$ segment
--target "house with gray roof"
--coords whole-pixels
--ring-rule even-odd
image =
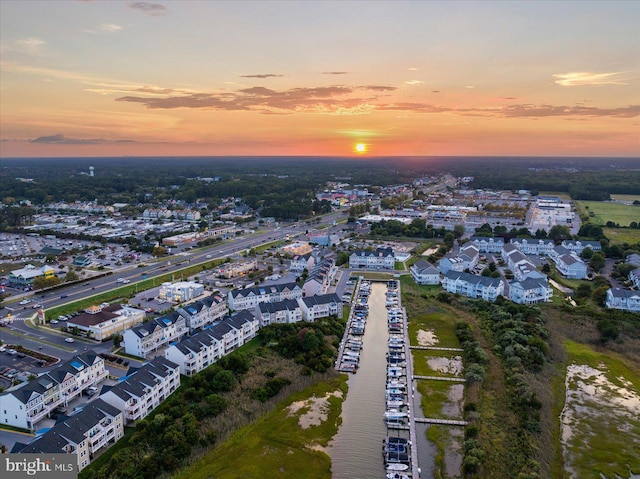
[[[275,302],[287,299],[298,299],[302,297],[303,292],[301,286],[294,282],[262,286],[234,290],[228,293],[228,303],[230,311],[250,310],[254,310],[259,303],[266,302]]]
[[[386,270],[393,271],[395,264],[395,257],[393,249],[390,247],[379,247],[372,251],[364,251],[366,250],[354,251],[349,258],[349,267],[353,269],[376,270]]]
[[[562,246],[556,246],[550,256],[559,272],[565,277],[573,279],[585,279],[587,276],[587,264],[574,252]]]
[[[120,379],[118,383],[111,387],[104,387],[100,399],[111,405],[124,413],[124,421],[126,425],[144,418],[175,391],[180,385],[180,369],[178,365],[162,356],[158,356],[137,369],[131,367],[126,376]]]
[[[505,243],[503,237],[492,237],[472,236],[470,239],[471,243],[475,245],[481,253],[500,253]]]
[[[0,394],[0,423],[6,425],[32,430],[39,421],[48,417],[53,409],[59,406],[66,406],[73,399],[80,396],[84,390],[105,380],[108,374],[105,365],[104,360],[93,351],[88,351],[64,362],[49,372],[45,373],[30,381],[9,389]]]
[[[594,252],[598,252],[602,250],[602,247],[599,241],[575,240],[562,240],[561,245],[569,250],[574,252],[579,255],[585,248],[590,248]]]
[[[515,245],[522,253],[536,255],[549,255],[555,246],[554,241],[551,239],[523,238],[511,238],[511,244]]]
[[[442,286],[446,291],[473,298],[479,298],[492,302],[496,300],[498,296],[504,294],[504,280],[497,278],[493,278],[475,275],[464,272],[449,271],[445,274],[442,282]]]
[[[298,322],[303,320],[302,311],[298,300],[285,300],[280,302],[268,303],[260,303],[256,309],[256,315],[260,321],[261,327],[271,324],[293,323]]]
[[[421,259],[409,268],[415,282],[420,285],[435,285],[440,283],[440,274],[438,269],[432,264],[425,260]]]
[[[90,464],[96,456],[120,440],[124,434],[124,413],[99,398],[84,406],[81,411],[69,417],[65,417],[52,428],[43,434],[36,437],[27,444],[16,443],[11,452],[26,454],[75,454],[77,459],[77,467],[79,472]]]
[[[178,314],[185,318],[185,323],[190,334],[197,330],[222,319],[227,314],[228,310],[226,299],[222,294],[215,294],[185,305],[177,309]]]
[[[174,341],[180,340],[188,331],[185,318],[178,312],[172,312],[163,316],[153,319],[133,328],[126,330],[123,335],[123,341],[126,353],[143,358],[145,358],[152,352]]]
[[[301,307],[303,319],[304,321],[313,322],[317,319],[334,315],[338,317],[342,317],[343,311],[343,304],[340,298],[334,293],[312,296],[303,298],[298,301]]]
[[[312,268],[302,288],[303,292],[303,296],[311,296],[325,294],[327,293],[337,270],[335,266],[335,261],[331,258],[325,258],[318,264]]]
[[[607,308],[626,310],[636,312],[640,312],[640,292],[626,289],[616,288],[610,288],[607,293],[605,304]]]
[[[553,291],[544,278],[530,278],[519,281],[514,281],[509,284],[509,299],[518,304],[533,304],[550,301],[553,295]]]
[[[315,257],[310,253],[302,255],[294,255],[291,260],[290,267],[290,271],[297,274],[301,274],[305,270],[310,271],[315,264]]]

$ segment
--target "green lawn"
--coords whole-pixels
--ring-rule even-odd
[[[460,344],[455,334],[456,319],[444,312],[431,312],[418,316],[410,316],[408,325],[410,344],[415,346],[419,345],[418,340],[418,335],[420,331],[432,331],[437,336],[438,342],[432,346],[445,347],[460,348]]]
[[[601,225],[605,225],[608,220],[623,226],[628,226],[633,221],[640,222],[640,206],[633,206],[607,202],[589,201],[575,201],[581,215],[585,215],[589,216],[592,223]]]
[[[331,458],[322,450],[336,433],[339,425],[342,397],[330,396],[327,417],[320,425],[304,428],[299,425],[299,417],[310,410],[307,406],[292,414],[289,407],[294,401],[304,401],[314,398],[321,398],[339,390],[346,395],[346,374],[330,381],[319,383],[291,396],[271,412],[254,423],[238,431],[225,443],[207,454],[199,461],[174,477],[178,479],[236,479],[245,478],[250,479],[275,477],[282,478],[331,479]]]
[[[640,243],[640,229],[618,228],[608,228],[604,227],[603,231],[606,237],[610,240],[612,244],[622,244],[624,243],[633,244],[631,245]]]

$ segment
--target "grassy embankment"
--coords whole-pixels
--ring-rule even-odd
[[[282,402],[272,411],[254,423],[239,430],[220,447],[213,450],[195,464],[185,469],[175,476],[176,479],[205,479],[209,478],[226,479],[268,477],[318,479],[331,479],[331,459],[323,450],[337,432],[340,422],[341,403],[346,392],[346,375],[341,375],[333,380],[319,383],[292,395]],[[289,410],[292,403],[327,396],[326,419],[317,426],[313,425],[305,428],[301,426],[301,416],[309,412],[311,406],[306,406],[294,413]],[[338,390],[341,394],[331,395]]]
[[[614,244],[636,244],[640,242],[640,229],[622,228],[623,227],[628,227],[631,222],[640,222],[640,206],[627,205],[607,202],[587,201],[576,201],[575,205],[581,217],[588,216],[590,222],[603,226],[603,231],[606,237]],[[621,228],[610,228],[605,226],[608,221],[619,224]],[[640,200],[640,196],[625,195],[624,198],[630,200]]]

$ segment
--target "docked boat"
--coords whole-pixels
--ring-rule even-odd
[[[393,463],[392,464],[388,464],[386,467],[387,471],[391,473],[397,473],[397,471],[406,471],[409,467],[407,464]]]
[[[387,468],[388,470],[386,477],[388,479],[410,479],[410,476],[401,472],[394,471]],[[392,464],[394,465],[398,465],[405,466],[404,464]]]

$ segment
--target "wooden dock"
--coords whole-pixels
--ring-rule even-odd
[[[423,350],[447,351],[461,352],[465,351],[463,349],[459,348],[441,347],[429,346],[409,346],[410,349]]]
[[[467,421],[457,420],[442,419],[430,418],[421,418],[415,417],[414,420],[416,423],[433,424],[444,425],[461,426],[465,426],[469,423]]]
[[[462,378],[447,377],[429,376],[419,376],[415,375],[417,376],[413,376],[413,379],[422,380],[437,380],[441,381],[460,382],[466,382],[466,379]]]

